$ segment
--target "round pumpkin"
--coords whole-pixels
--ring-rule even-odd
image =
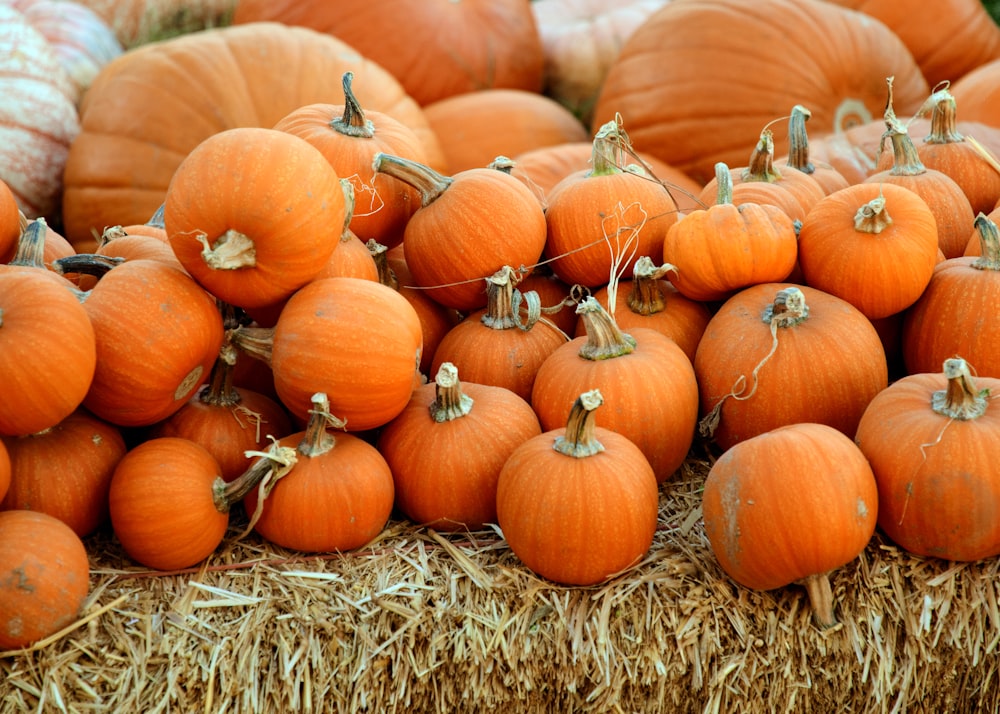
[[[497,482],[497,519],[510,550],[532,571],[554,582],[571,585],[590,585],[599,583],[639,562],[649,550],[657,524],[658,506],[657,478],[641,450],[624,435],[597,425],[595,411],[603,402],[603,395],[597,389],[582,393],[573,401],[564,427],[545,431],[518,446],[504,463]]]
[[[26,647],[56,633],[73,622],[79,616],[89,590],[89,562],[84,544],[71,528],[58,519],[43,513],[25,510],[0,511],[0,635],[0,650],[7,651]]]
[[[828,573],[856,559],[874,535],[879,508],[879,494],[871,466],[851,438],[827,425],[803,422],[774,429],[741,442],[724,452],[712,465],[705,482],[702,504],[706,534],[713,552],[723,570],[738,583],[752,589],[771,590],[795,583],[805,584],[812,602],[814,621],[823,628],[836,624]]]

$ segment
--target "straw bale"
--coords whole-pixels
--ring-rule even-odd
[[[570,588],[548,583],[524,569],[495,530],[445,535],[395,519],[375,542],[353,553],[306,556],[271,546],[253,534],[237,539],[247,520],[239,513],[223,546],[199,568],[165,575],[135,566],[108,532],[90,537],[93,588],[79,623],[28,651],[0,654],[0,712],[483,712],[492,707],[531,712],[824,712],[997,712],[1000,699],[997,650],[1000,637],[997,560],[960,564],[907,556],[877,533],[859,560],[831,574],[839,624],[825,632],[814,627],[804,589],[795,585],[768,592],[754,592],[731,582],[714,562],[703,528],[699,501],[708,463],[693,458],[661,490],[660,522],[653,546],[644,562],[598,587]]]

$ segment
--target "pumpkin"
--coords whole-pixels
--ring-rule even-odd
[[[3,376],[3,397],[0,401],[0,434],[10,436],[29,434],[55,426],[79,407],[88,393],[95,373],[97,358],[95,331],[87,312],[63,280],[42,269],[8,267],[0,270],[0,372]]]
[[[882,318],[901,311],[914,303],[927,286],[937,261],[938,247],[937,225],[932,211],[921,197],[909,189],[890,182],[876,183],[862,182],[837,191],[823,198],[803,221],[799,232],[798,251],[799,265],[807,285],[847,300],[870,319]]]
[[[0,5],[0,81],[4,86],[4,99],[0,106],[0,177],[12,191],[22,212],[29,218],[51,216],[57,212],[63,187],[63,174],[71,144],[81,130],[76,105],[79,91],[60,62],[55,50],[21,13],[7,5]]]
[[[957,80],[984,63],[1000,58],[1000,29],[981,0],[948,0],[934,4],[933,11],[928,5],[903,3],[893,0],[832,0],[837,4],[863,13],[885,24],[907,47],[930,85]]]
[[[267,540],[280,546],[304,552],[346,551],[363,546],[377,537],[387,522],[393,505],[394,493],[393,476],[384,458],[376,448],[360,437],[347,433],[332,434],[329,427],[342,428],[344,422],[331,415],[326,394],[316,393],[312,399],[312,408],[306,429],[286,437],[279,442],[282,448],[295,451],[296,461],[279,477],[246,494],[244,503],[254,529]]]
[[[445,176],[424,165],[405,158],[381,153],[376,155],[374,165],[377,172],[389,174],[416,187],[422,196],[421,206],[410,219],[404,232],[405,259],[415,281],[433,299],[446,306],[462,311],[471,311],[485,306],[487,297],[481,281],[507,264],[519,268],[533,266],[540,258],[546,242],[546,219],[540,204],[524,184],[502,171],[491,168],[476,168]]]
[[[865,182],[879,184],[891,183],[907,188],[920,196],[934,215],[938,237],[938,246],[946,258],[961,255],[968,241],[969,228],[975,216],[965,191],[946,173],[925,167],[905,125],[897,119],[892,107],[892,78],[889,78],[889,102],[886,109],[885,120],[887,130],[884,136],[890,140],[892,149],[891,167],[876,172],[866,178]]]
[[[237,349],[226,341],[223,345],[206,382],[189,398],[188,402],[170,416],[154,425],[149,431],[149,437],[175,437],[184,438],[202,445],[214,456],[219,465],[220,475],[225,482],[233,482],[250,466],[247,453],[265,450],[272,439],[279,439],[293,431],[291,421],[281,404],[268,396],[247,388],[236,387],[233,383],[233,369],[239,356]]]
[[[491,88],[511,88],[537,92],[542,89],[543,55],[541,42],[530,4],[521,0],[472,0],[430,4],[422,0],[342,0],[332,3],[321,0],[240,0],[233,16],[233,23],[275,21],[290,25],[302,25],[337,37],[399,78],[407,93],[423,105],[454,95]]]
[[[460,370],[467,381],[478,384],[505,387],[526,401],[530,400],[536,373],[545,359],[568,339],[562,332],[542,319],[540,298],[537,293],[523,292],[516,287],[517,278],[514,270],[507,265],[486,280],[487,307],[468,315],[445,334],[435,350],[430,372],[436,375],[444,364],[450,363]]]
[[[76,620],[82,609],[89,590],[89,562],[84,544],[68,525],[47,514],[25,510],[0,511],[0,597],[0,651],[9,651],[26,647],[55,634]]]
[[[22,216],[15,197],[10,188],[4,180],[0,179],[0,264],[5,264],[12,258],[17,246],[22,229]]]
[[[565,423],[576,396],[591,388],[598,389],[609,399],[614,398],[614,409],[605,415],[603,423],[605,427],[619,432],[638,447],[652,466],[658,482],[664,483],[685,460],[693,440],[698,409],[697,386],[691,362],[677,343],[654,329],[637,327],[625,334],[595,298],[590,296],[583,299],[576,308],[579,318],[584,321],[586,334],[563,344],[548,356],[537,371],[530,400],[544,430],[549,431]]]
[[[554,582],[570,585],[595,585],[638,563],[650,549],[657,523],[658,505],[657,479],[640,449],[622,434],[596,424],[595,410],[605,401],[599,389],[583,392],[573,401],[564,427],[545,431],[518,446],[503,465],[497,482],[497,518],[504,537],[513,552],[531,571]]]
[[[165,200],[164,220],[171,246],[182,265],[205,289],[224,302],[243,307],[259,307],[283,300],[312,279],[336,248],[345,223],[346,199],[336,172],[320,151],[300,137],[272,129],[246,127],[223,131],[207,138],[182,161],[170,183]],[[228,191],[206,191],[204,187],[222,185],[225,181],[235,182]]]
[[[716,166],[717,199],[710,207],[694,210],[680,217],[668,230],[664,239],[662,251],[663,262],[674,267],[668,278],[682,295],[692,300],[705,301],[721,300],[748,286],[787,278],[794,268],[798,250],[796,226],[788,213],[773,205],[751,201],[738,205],[733,202],[731,172],[723,162]]]
[[[712,551],[726,574],[748,589],[770,590],[801,582],[809,594],[814,621],[821,628],[837,624],[828,573],[855,560],[866,547],[874,533],[880,503],[874,475],[864,455],[848,436],[825,425],[805,422],[777,428],[740,442],[723,453],[712,465],[705,481],[702,503],[705,529]]]
[[[910,553],[955,561],[972,561],[995,557],[1000,551],[1000,532],[995,514],[1000,506],[1000,494],[993,457],[1000,445],[1000,412],[991,405],[990,395],[1000,389],[1000,379],[989,377],[972,378],[970,371],[976,367],[961,358],[948,358],[939,371],[914,374],[899,379],[872,399],[857,428],[856,442],[871,464],[878,485],[879,501],[878,525],[891,540]]]
[[[705,303],[684,297],[667,279],[675,266],[668,265],[656,266],[649,256],[641,256],[636,262],[633,278],[617,282],[613,288],[608,284],[592,294],[613,317],[618,326],[627,332],[635,327],[651,328],[662,333],[676,342],[693,362],[697,346],[712,314]],[[575,336],[584,335],[586,327],[583,321],[577,321]]]
[[[772,130],[765,128],[751,154],[748,164],[730,172],[732,184],[731,202],[737,205],[749,202],[777,206],[794,220],[801,221],[816,202],[827,193],[814,177],[787,164],[779,170],[774,165],[774,146]],[[699,197],[702,203],[710,205],[720,197],[718,173],[704,185]]]
[[[0,439],[0,501],[5,497],[10,485],[11,477],[11,464],[9,454],[3,441]]]
[[[231,15],[235,0],[76,0],[96,12],[113,30],[119,41],[126,47],[131,48],[154,41],[175,32],[190,32],[215,26]]]
[[[166,418],[181,408],[204,381],[219,352],[223,337],[222,319],[214,301],[190,276],[160,261],[147,259],[122,262],[105,273],[89,293],[83,305],[95,332],[98,363],[83,405],[97,416],[119,426],[148,426]]]
[[[12,6],[21,12],[30,24],[41,33],[53,48],[60,63],[77,88],[79,96],[83,94],[102,67],[123,52],[123,48],[112,30],[101,16],[81,2],[70,0],[13,0]]]
[[[342,80],[344,98],[341,104],[318,103],[306,105],[293,110],[275,124],[274,128],[303,138],[320,150],[340,177],[348,180],[353,188],[354,206],[348,227],[363,241],[374,240],[389,247],[400,243],[406,223],[419,205],[419,195],[413,187],[384,174],[376,174],[371,166],[375,153],[383,152],[406,157],[422,163],[429,163],[431,156],[419,137],[409,126],[383,112],[364,110],[353,92],[353,72],[344,72]]]
[[[594,136],[591,169],[575,172],[560,181],[549,194],[546,212],[547,235],[545,250],[553,271],[567,283],[597,288],[619,277],[631,277],[638,256],[662,254],[664,234],[677,220],[677,207],[669,192],[659,183],[620,167],[621,156],[629,145],[628,136],[617,122],[612,121],[603,126]]]
[[[773,161],[773,165],[778,171],[787,166],[812,176],[826,194],[847,186],[851,181],[832,165],[821,161],[813,161],[805,122],[811,117],[811,112],[801,105],[795,105],[790,113],[788,125],[788,152],[786,156]]]
[[[801,422],[823,423],[851,436],[869,400],[888,384],[888,371],[885,352],[876,330],[863,314],[846,301],[811,287],[772,283],[748,287],[727,300],[712,317],[699,344],[693,364],[699,387],[702,418],[699,427],[703,436],[714,438],[721,450],[778,427]]]
[[[715,163],[743,166],[747,137],[758,136],[763,123],[787,115],[788,108],[798,103],[810,108],[817,136],[879,116],[885,104],[882,78],[895,74],[897,111],[915,113],[929,92],[927,83],[905,45],[886,27],[861,14],[818,0],[761,0],[750,4],[740,0],[673,0],[652,14],[628,39],[607,74],[593,114],[592,127],[600,126],[618,114],[625,118],[636,150],[651,154],[704,183],[712,179]],[[788,153],[784,137],[775,141],[775,155]]]
[[[390,468],[394,479],[396,508],[411,521],[442,531],[477,530],[497,521],[497,482],[502,467],[516,448],[542,431],[537,418],[528,402],[507,388],[459,380],[459,369],[451,362],[442,362],[433,382],[416,388],[406,408],[379,432],[377,446]]]
[[[113,226],[106,229],[99,238],[93,253],[96,255],[124,260],[150,259],[163,262],[182,272],[187,272],[178,259],[170,244],[166,239],[165,232],[162,238],[147,234],[136,232],[136,227]]]
[[[269,454],[258,458],[242,476],[228,484],[222,480],[218,463],[205,448],[187,439],[172,437],[149,438],[131,449],[119,462],[112,476],[109,493],[109,507],[111,522],[115,535],[130,558],[147,567],[165,571],[172,571],[191,567],[205,560],[221,543],[229,523],[229,509],[262,481],[285,471],[294,461],[294,452],[273,447]]]
[[[535,0],[531,5],[542,42],[544,54],[544,92],[561,103],[582,119],[589,122],[591,112],[609,68],[618,55],[624,42],[656,10],[670,0],[630,0],[610,5],[602,0]]]
[[[997,127],[1000,116],[997,106],[998,86],[997,79],[1000,75],[1000,56],[979,65],[951,82],[950,90],[956,102],[962,109],[963,120],[981,123],[990,127]]]
[[[306,104],[338,101],[329,79],[353,71],[358,99],[370,111],[384,111],[414,129],[432,154],[431,165],[440,165],[440,148],[419,107],[388,72],[338,39],[309,30],[268,23],[211,29],[139,47],[110,62],[92,83],[79,107],[82,130],[67,155],[62,210],[66,237],[75,244],[91,241],[108,226],[144,223],[163,202],[170,180],[185,157],[208,137],[224,130],[247,127],[271,128],[291,111]]]
[[[24,509],[44,512],[66,523],[81,537],[88,536],[108,522],[107,502],[110,480],[115,467],[126,452],[126,444],[120,429],[90,414],[85,410],[79,409],[52,427],[30,435],[2,438],[12,465],[10,487],[0,506],[3,510]]]
[[[469,169],[485,167],[497,156],[513,156],[540,147],[587,140],[588,130],[570,111],[550,97],[530,91],[515,89],[484,89],[447,97],[424,106],[424,113],[431,128],[437,134],[445,157],[446,173],[452,174]]]
[[[319,390],[328,396],[330,407],[351,431],[363,431],[381,426],[397,415],[406,406],[413,388],[422,347],[422,334],[419,319],[412,305],[396,291],[380,283],[356,278],[337,277],[315,280],[299,290],[288,300],[273,328],[237,328],[231,332],[235,345],[253,355],[267,360],[272,367],[276,390],[282,404],[301,422],[306,422],[313,407],[313,395]]]
[[[1000,299],[1000,235],[996,224],[983,213],[974,221],[982,245],[979,256],[960,256],[937,264],[927,287],[918,299],[904,314],[903,322],[902,347],[907,373],[934,373],[947,358],[960,355],[976,368],[976,375],[1000,378],[1000,325],[997,321],[997,306]]]

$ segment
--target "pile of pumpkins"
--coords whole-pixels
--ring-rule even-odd
[[[86,537],[109,524],[128,555],[143,566],[172,572],[198,564],[220,546],[236,504],[262,538],[300,552],[348,551],[372,542],[394,515],[437,530],[497,528],[531,570],[556,583],[591,586],[644,560],[657,530],[659,495],[696,445],[712,455],[702,505],[707,536],[722,569],[744,587],[768,589],[804,583],[820,626],[836,622],[827,574],[858,556],[878,527],[903,548],[921,556],[971,561],[1000,553],[993,460],[1000,432],[989,396],[1000,384],[997,305],[1000,298],[1000,119],[988,95],[1000,74],[1000,31],[976,0],[954,0],[917,29],[917,4],[810,0],[659,0],[610,9],[580,0],[289,2],[240,0],[228,25],[112,52],[73,97],[55,55],[33,35],[17,58],[38,83],[61,82],[74,111],[47,134],[65,153],[7,141],[0,185],[0,603],[0,650],[29,646],[73,621],[88,591]],[[17,120],[37,130],[60,115],[37,104]],[[28,15],[0,5],[0,60],[8,28]]]

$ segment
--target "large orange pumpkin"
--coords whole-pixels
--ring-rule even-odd
[[[746,145],[768,122],[787,115],[789,107],[799,103],[810,109],[815,133],[820,134],[880,115],[884,105],[884,76],[896,75],[896,106],[899,113],[916,112],[930,90],[909,50],[886,26],[863,15],[819,0],[673,0],[648,18],[627,41],[609,71],[594,111],[592,127],[598,127],[620,113],[629,128],[636,149],[652,154],[703,182],[708,182],[718,161],[734,167],[745,163]],[[787,143],[776,141],[776,155],[787,153]]]

